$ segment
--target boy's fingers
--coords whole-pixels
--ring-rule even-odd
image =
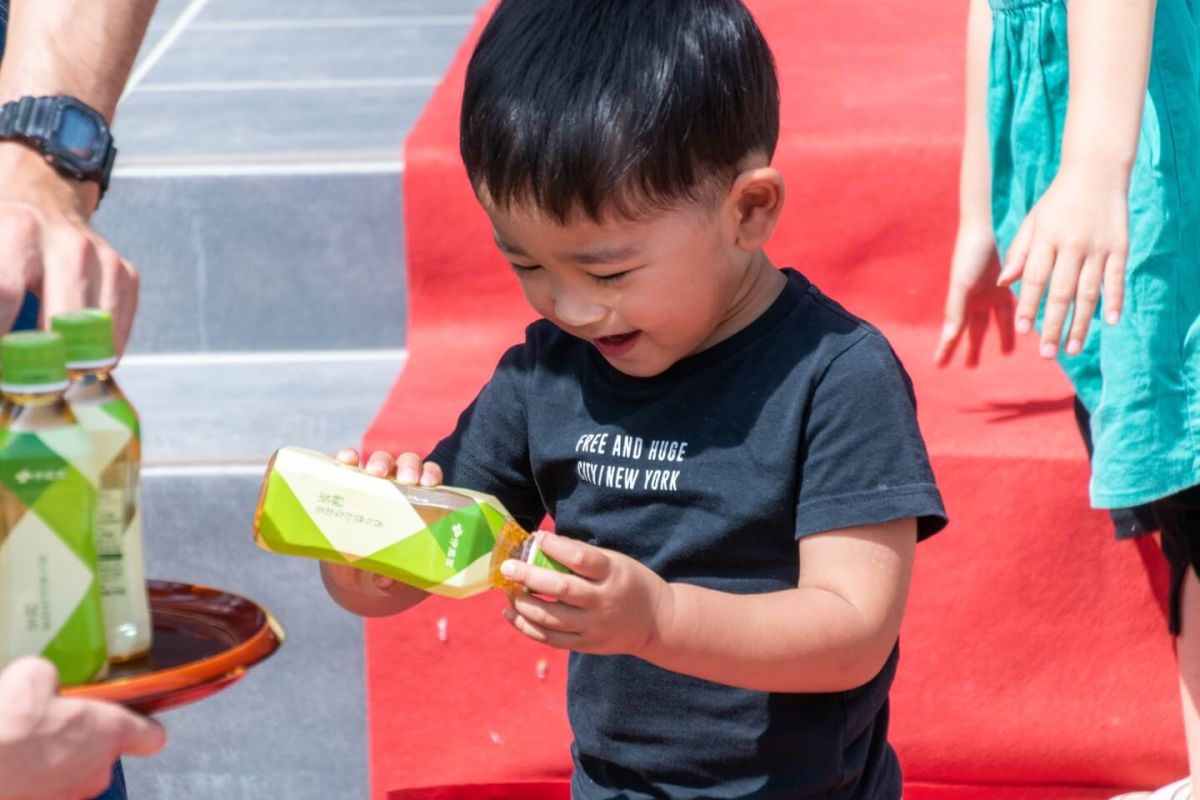
[[[422,467],[421,457],[415,452],[407,452],[400,455],[395,462],[395,472],[399,483],[407,485],[417,485]]]
[[[1059,251],[1051,276],[1047,292],[1042,328],[1040,352],[1045,359],[1057,356],[1062,340],[1063,331],[1077,292],[1079,276],[1084,262],[1083,256],[1073,252]]]
[[[359,454],[354,448],[342,448],[336,455],[336,460],[342,463],[352,466],[359,466]]]
[[[531,639],[540,643],[546,644],[549,637],[549,632],[542,629],[527,620],[510,608],[504,608],[501,615],[519,632]]]
[[[390,477],[397,463],[390,454],[385,451],[376,451],[370,455],[366,462],[364,469],[371,474],[383,477]]]
[[[443,477],[443,473],[441,468],[438,464],[431,462],[426,462],[421,475],[420,485],[430,487],[442,485]]]
[[[1032,329],[1043,294],[1055,262],[1055,253],[1052,247],[1042,244],[1035,244],[1032,249],[1024,271],[1016,313],[1016,328],[1018,333],[1027,333]]]
[[[997,283],[1001,286],[1007,286],[1019,279],[1026,270],[1032,244],[1034,227],[1027,217],[1019,229],[1005,256],[1001,274],[999,275]]]
[[[579,609],[563,603],[549,602],[529,594],[521,593],[512,598],[512,609],[522,617],[545,630],[569,633],[580,633],[583,629],[582,613]]]
[[[545,554],[570,570],[577,575],[592,580],[601,580],[607,576],[610,565],[609,557],[600,549],[574,539],[557,535],[549,532],[538,532],[540,548]]]
[[[508,559],[501,566],[501,572],[508,579],[524,587],[530,592],[547,597],[551,597],[560,602],[581,608],[586,604],[587,596],[582,583],[577,577],[567,575],[557,571],[543,568],[512,559]]]
[[[1071,326],[1066,347],[1067,355],[1077,355],[1082,351],[1090,325],[1101,296],[1101,286],[1103,279],[1104,256],[1091,256],[1085,263],[1081,272],[1077,290]]]
[[[1125,287],[1125,275],[1127,254],[1124,251],[1110,254],[1107,260],[1104,271],[1104,305],[1106,322],[1111,325],[1115,325],[1119,320],[1123,310],[1123,306]]]

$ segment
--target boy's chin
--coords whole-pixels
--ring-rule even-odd
[[[652,378],[662,374],[672,367],[676,361],[643,359],[624,357],[612,357],[602,354],[606,361],[616,370],[630,377],[637,378]]]

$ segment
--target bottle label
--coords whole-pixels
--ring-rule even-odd
[[[91,474],[93,466],[86,434],[75,425],[64,426],[35,433],[6,433],[0,441],[0,485],[8,530],[0,546],[0,663],[21,655],[39,654],[55,662],[64,684],[89,681],[105,664],[104,630],[95,571],[94,515],[96,498]]]

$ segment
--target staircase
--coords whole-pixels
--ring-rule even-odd
[[[210,700],[163,715],[171,743],[160,757],[125,763],[132,798],[353,798],[368,792],[362,622],[325,599],[314,563],[277,557],[254,548],[250,529],[259,480],[271,451],[288,443],[328,451],[358,443],[405,361],[407,307],[402,222],[403,141],[472,22],[478,0],[161,0],[115,124],[119,156],[112,187],[96,219],[97,228],[142,274],[142,293],[134,334],[117,376],[142,415],[145,440],[144,497],[148,576],[211,585],[246,595],[274,611],[289,632],[285,648],[238,684]]]

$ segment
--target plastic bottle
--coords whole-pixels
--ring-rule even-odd
[[[255,537],[261,547],[280,554],[304,556],[353,566],[396,579],[433,593],[454,598],[466,598],[493,588],[514,589],[514,585],[500,574],[499,565],[509,557],[564,572],[569,571],[539,551],[535,538],[516,523],[497,498],[468,490],[446,487],[428,488],[408,486],[369,474],[317,452],[290,447],[278,450],[267,465],[255,518]]]
[[[0,512],[0,666],[22,655],[41,655],[56,664],[62,684],[83,683],[101,676],[107,665],[105,635],[98,581],[94,529],[96,500],[94,455],[88,436],[77,423],[64,398],[68,385],[64,342],[58,334],[39,332],[9,333],[0,342]]]
[[[139,418],[111,374],[115,361],[112,317],[105,311],[91,309],[57,316],[51,321],[52,329],[63,337],[67,351],[67,366],[71,382],[66,398],[77,420],[89,436],[98,461],[99,473],[95,530],[99,581],[106,627],[109,661],[123,662],[144,656],[152,646],[152,627],[144,570],[139,485],[141,451]]]

